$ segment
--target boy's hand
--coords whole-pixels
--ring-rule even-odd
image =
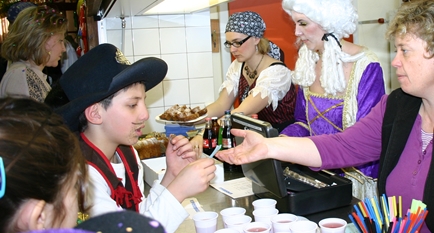
[[[210,158],[204,158],[193,162],[187,165],[175,178],[166,188],[175,196],[180,203],[186,198],[191,197],[206,190],[208,188],[210,181],[215,177],[215,173],[216,168],[215,164],[215,160]]]

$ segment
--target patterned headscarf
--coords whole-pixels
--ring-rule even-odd
[[[12,24],[15,20],[19,13],[23,10],[28,7],[36,6],[37,5],[31,2],[18,2],[13,4],[12,4],[8,10],[7,14],[7,18],[10,24]]]
[[[263,37],[266,27],[265,23],[258,13],[250,11],[246,11],[244,12],[240,12],[232,14],[229,18],[226,28],[225,32],[235,32],[244,34],[250,36],[261,38]]]

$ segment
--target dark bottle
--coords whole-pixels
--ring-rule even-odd
[[[216,145],[218,145],[218,140],[219,130],[220,126],[218,122],[218,118],[216,117],[212,117],[211,120],[212,124],[211,125],[213,133],[216,137],[217,140]]]
[[[215,149],[217,140],[216,139],[216,135],[213,134],[211,124],[211,118],[206,118],[206,125],[205,130],[203,136],[203,152],[208,155],[211,155],[214,150]]]
[[[230,149],[235,147],[236,145],[235,137],[234,136],[230,131],[232,127],[231,117],[230,116],[230,111],[229,114],[225,116],[224,121],[224,125],[222,133],[222,150]],[[224,162],[224,169],[225,171],[234,172],[240,172],[241,170],[241,166],[239,165],[234,165]]]

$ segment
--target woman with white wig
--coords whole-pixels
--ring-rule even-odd
[[[355,32],[358,15],[352,4],[351,0],[283,0],[282,4],[283,8],[292,18],[295,24],[295,33],[299,46],[299,55],[292,79],[294,83],[300,85],[300,89],[298,93],[295,112],[295,123],[287,127],[281,132],[283,136],[295,136],[300,137],[327,134],[334,134],[342,131],[367,115],[385,93],[385,88],[382,69],[376,55],[367,48],[347,41],[343,39]],[[359,166],[333,171],[348,178],[353,181],[353,196],[361,199],[377,195],[376,186],[376,181],[378,170],[378,161]]]

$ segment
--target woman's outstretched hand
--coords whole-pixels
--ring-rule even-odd
[[[231,132],[234,136],[243,138],[243,142],[239,145],[234,148],[227,150],[219,151],[216,155],[219,159],[231,164],[244,164],[253,162],[267,158],[268,148],[265,138],[261,135],[253,131],[249,130],[232,129]]]

